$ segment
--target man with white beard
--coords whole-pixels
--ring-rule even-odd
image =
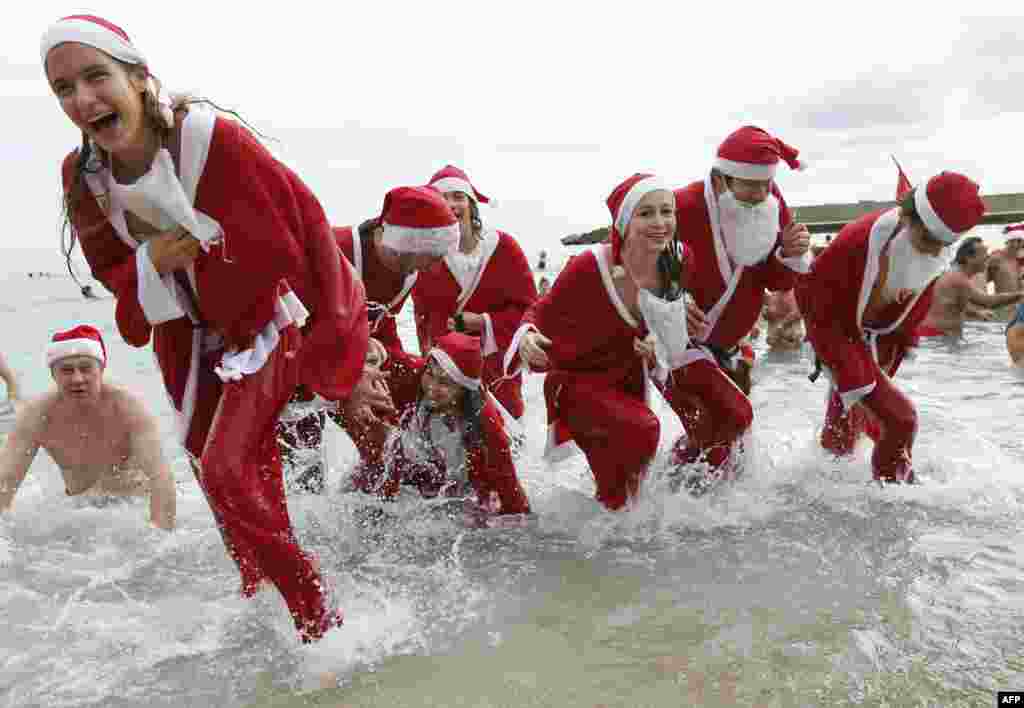
[[[860,435],[865,429],[876,442],[872,458],[873,479],[887,483],[910,483],[914,481],[911,453],[917,427],[917,413],[912,403],[891,381],[908,349],[916,344],[915,330],[928,314],[936,280],[944,268],[943,250],[980,222],[985,210],[977,184],[959,173],[943,172],[905,195],[893,209],[872,212],[845,226],[828,248],[814,260],[809,273],[797,284],[797,300],[820,365],[827,371],[832,384],[821,441],[824,448],[839,456],[851,454]]]
[[[672,374],[686,391],[685,413],[680,414],[687,433],[672,451],[681,481],[688,465],[703,459],[709,470],[687,480],[687,485],[698,490],[717,479],[732,477],[736,470],[736,444],[752,423],[753,411],[748,396],[733,383],[741,368],[738,345],[756,324],[764,302],[765,291],[784,291],[793,288],[798,274],[807,270],[810,236],[805,226],[795,223],[774,180],[780,159],[793,169],[803,168],[796,150],[758,127],[746,126],[734,131],[720,145],[708,178],[675,191],[679,237],[693,254],[692,274],[687,286],[697,308],[706,313],[704,330],[692,332],[688,364]]]

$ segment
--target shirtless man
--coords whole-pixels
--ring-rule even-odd
[[[124,497],[150,495],[150,523],[167,531],[174,527],[176,505],[174,481],[169,467],[163,457],[157,423],[138,398],[124,389],[103,381],[106,354],[100,333],[92,326],[83,325],[56,334],[45,352],[57,389],[25,403],[19,408],[14,428],[0,453],[0,512],[8,509],[38,450],[44,448],[62,470],[67,495],[113,496]]]
[[[19,398],[19,390],[16,377],[11,369],[2,353],[0,353],[0,378],[4,383],[6,387],[6,398],[9,400],[15,400]]]
[[[1008,325],[1006,331],[1006,343],[1007,349],[1013,363],[1019,367],[1024,367],[1024,304],[1019,304],[1016,310],[1014,319]]]
[[[1005,227],[1004,231],[1008,236],[1004,248],[994,251],[989,258],[987,272],[989,281],[993,282],[996,293],[1007,293],[1020,291],[1024,272],[1024,236],[1020,235],[1024,232],[1024,224]],[[1012,316],[1013,308],[1006,308],[1001,319],[1005,321]]]
[[[985,272],[989,259],[988,249],[979,237],[971,237],[964,240],[957,250],[951,269],[939,277],[934,287],[934,295],[926,318],[917,331],[918,336],[946,336],[958,338],[962,337],[963,323],[972,306],[991,308],[1017,303],[1024,295],[1019,285],[1012,291],[990,294],[975,287],[974,278],[977,274]]]
[[[767,293],[762,315],[767,325],[766,342],[771,349],[778,351],[792,351],[801,349],[804,338],[804,330],[802,322],[802,316],[798,308],[793,289],[784,291]]]

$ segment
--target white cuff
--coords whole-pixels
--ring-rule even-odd
[[[149,256],[149,245],[148,241],[136,250],[136,258],[138,290],[138,301],[148,322],[152,325],[156,325],[185,317],[186,313],[177,300],[177,288],[171,275],[161,276],[157,273]]]
[[[810,251],[806,252],[800,256],[786,257],[781,257],[781,249],[775,251],[775,256],[784,266],[793,271],[798,273],[805,274],[809,272],[810,262]]]
[[[482,356],[485,358],[499,351],[497,345],[494,334],[493,325],[490,315],[485,312],[482,316],[484,320],[484,335],[482,343]]]
[[[524,336],[531,331],[539,333],[539,329],[531,323],[523,323],[514,334],[508,349],[506,350],[503,361],[503,376],[508,376],[515,375],[524,371],[529,373],[529,365],[525,362],[520,360],[520,365],[514,372],[510,372],[509,368],[513,359],[518,355],[518,350]]]

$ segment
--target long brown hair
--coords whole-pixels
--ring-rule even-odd
[[[74,249],[81,236],[75,224],[76,212],[87,192],[85,178],[86,174],[99,172],[108,163],[109,157],[94,148],[87,135],[83,132],[81,145],[75,151],[74,175],[68,188],[62,191],[62,201],[61,250],[64,255],[69,274],[78,282],[72,263]],[[144,119],[163,145],[167,145],[172,136],[173,128],[168,126],[164,120],[157,96],[147,88],[142,94]],[[253,133],[263,139],[270,139],[257,130],[235,111],[223,108],[209,99],[183,94],[173,96],[171,108],[175,113],[188,110],[188,106],[194,104],[204,104],[235,118]],[[145,66],[131,64],[114,59],[126,72],[147,71],[147,77],[152,77],[159,90],[160,81],[150,74]]]

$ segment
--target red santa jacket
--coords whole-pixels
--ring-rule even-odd
[[[398,332],[396,320],[418,278],[418,273],[414,272],[404,279],[387,268],[381,261],[372,243],[361,238],[357,227],[333,227],[333,233],[339,249],[363,281],[366,293],[368,316],[371,336],[379,340],[387,349],[404,351]]]
[[[800,279],[796,292],[801,311],[807,324],[808,334],[820,359],[831,371],[833,379],[846,405],[850,405],[873,389],[879,367],[893,376],[907,350],[918,343],[914,331],[929,311],[937,276],[908,302],[887,304],[874,321],[866,321],[864,315],[871,293],[878,281],[883,253],[899,227],[899,209],[894,209],[872,212],[845,226],[831,243],[813,262],[809,272]]]
[[[224,238],[197,257],[188,272],[203,328],[198,328],[185,316],[152,327],[142,309],[135,250],[140,245],[128,232],[115,228],[93,194],[86,192],[75,210],[74,225],[94,277],[116,296],[116,322],[124,340],[135,346],[144,346],[155,332],[154,348],[166,387],[187,426],[196,391],[187,384],[196,374],[200,343],[196,332],[217,332],[225,347],[243,350],[274,320],[281,295],[292,290],[311,313],[301,352],[301,382],[329,400],[345,399],[361,375],[368,335],[363,287],[350,266],[341,258],[320,203],[293,171],[275,159],[248,131],[232,121],[193,107],[183,119],[179,111],[177,127],[180,150],[191,156],[186,161],[195,187],[193,207],[219,223]],[[70,154],[62,164],[65,190],[73,183],[77,153]],[[186,389],[191,390],[192,401],[186,400]]]
[[[790,213],[780,192],[773,183],[772,192],[780,202],[780,232],[775,250],[763,261],[751,267],[734,266],[727,253],[723,239],[714,230],[709,210],[708,182],[696,182],[675,191],[679,237],[692,255],[691,264],[686,273],[686,287],[692,294],[698,307],[707,314],[710,322],[710,332],[702,341],[725,350],[731,349],[748,334],[758,319],[764,300],[764,290],[783,291],[795,287],[797,261],[783,260],[778,256],[781,245],[781,232],[791,221]]]
[[[489,383],[501,377],[502,359],[526,310],[537,297],[536,285],[528,262],[518,243],[509,234],[498,231],[495,239],[485,239],[481,246],[485,251],[475,279],[464,292],[446,262],[421,274],[412,292],[417,318],[423,320],[422,328],[430,342],[448,333],[447,320],[457,312],[469,312],[486,315],[490,319],[494,342],[488,342],[484,332],[479,333],[483,346],[484,362],[483,381]]]
[[[643,322],[634,318],[617,293],[612,279],[610,247],[601,245],[571,258],[559,274],[548,293],[536,300],[526,312],[506,357],[507,368],[512,371],[519,370],[518,345],[525,333],[534,327],[553,342],[547,351],[551,365],[546,377],[544,389],[548,416],[548,434],[545,455],[552,460],[563,459],[578,451],[572,440],[561,411],[559,397],[562,384],[570,379],[612,387],[643,400],[647,394],[647,374],[642,357],[634,350],[634,339],[647,337],[647,329]]]
[[[492,492],[497,495],[500,505],[499,514],[529,513],[530,509],[526,494],[518,479],[511,449],[511,440],[505,428],[504,420],[491,395],[487,394],[480,414],[481,436],[476,442],[465,441],[468,469],[468,479],[482,506],[490,507]],[[448,480],[448,471],[440,457],[427,463],[409,460],[399,447],[389,461],[390,477],[382,490],[385,497],[394,495],[402,483],[415,485],[424,496],[435,496]],[[420,382],[427,360],[404,353],[399,353],[400,364],[392,367],[389,386],[395,406],[404,413],[398,425],[408,424],[409,417],[420,400]]]

